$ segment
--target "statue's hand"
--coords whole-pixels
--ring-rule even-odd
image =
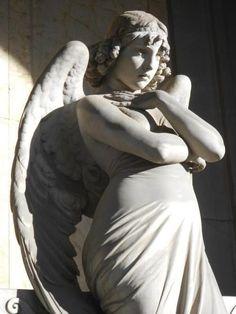
[[[206,167],[206,161],[202,158],[198,156],[197,157],[194,153],[190,153],[186,161],[185,160],[185,164],[190,172],[192,173],[195,172],[199,172],[203,171]]]
[[[119,107],[125,107],[144,110],[145,109],[151,109],[156,107],[156,92],[135,93],[128,91],[115,91],[110,94],[108,94],[104,95],[105,98],[111,100],[112,104]]]
[[[111,103],[116,106],[121,107],[131,107],[131,104],[133,100],[138,96],[136,95],[141,95],[139,94],[135,94],[129,91],[113,91],[113,92],[109,94],[105,94],[104,97],[105,98],[111,100]]]

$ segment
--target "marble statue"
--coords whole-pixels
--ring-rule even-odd
[[[199,209],[192,185],[192,172],[204,170],[207,162],[216,162],[224,156],[224,143],[218,131],[188,108],[191,90],[191,80],[183,75],[169,77],[170,71],[168,65],[170,48],[167,39],[167,29],[156,17],[142,11],[127,11],[120,15],[113,23],[105,39],[89,48],[79,41],[69,42],[56,56],[42,75],[32,92],[22,118],[13,169],[12,202],[17,237],[20,244],[26,269],[33,286],[40,300],[50,313],[185,314],[222,314],[226,312],[221,295],[204,250]],[[74,259],[80,243],[70,242],[70,235],[75,232],[78,240],[80,231],[79,224],[83,214],[94,218],[84,245],[82,255],[83,267],[90,292],[83,291],[78,284],[80,270]],[[85,96],[83,90],[83,75],[96,90],[94,94]]]

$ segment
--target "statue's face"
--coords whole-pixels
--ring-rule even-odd
[[[141,37],[134,40],[126,47],[122,50],[118,58],[115,66],[112,72],[112,79],[116,81],[120,85],[121,89],[133,91],[140,90],[144,89],[149,83],[152,79],[156,72],[159,66],[160,58],[158,52],[162,44],[162,40],[156,39],[152,40],[152,42],[150,45],[150,39],[146,37]]]

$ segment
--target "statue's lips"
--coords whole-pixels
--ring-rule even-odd
[[[151,78],[150,75],[146,74],[142,74],[138,75],[138,77],[139,79],[148,80]]]

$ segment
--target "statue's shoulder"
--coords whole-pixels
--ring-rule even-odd
[[[173,76],[164,82],[160,87],[160,89],[165,91],[169,92],[174,95],[178,98],[179,96],[187,93],[188,94],[190,93],[192,88],[192,84],[190,79],[187,75],[179,74],[174,76]]]
[[[186,87],[191,88],[191,80],[187,75],[183,74],[179,74],[175,75],[172,79],[174,79],[172,80],[179,84]]]
[[[91,103],[97,100],[105,100],[104,95],[105,94],[89,94],[91,95],[87,95],[80,99],[79,101],[83,101],[89,103]]]
[[[89,95],[85,96],[78,101],[78,109],[82,109],[86,107],[95,107],[100,106],[106,103],[107,104],[111,103],[104,96],[104,94],[91,94],[93,95]]]

